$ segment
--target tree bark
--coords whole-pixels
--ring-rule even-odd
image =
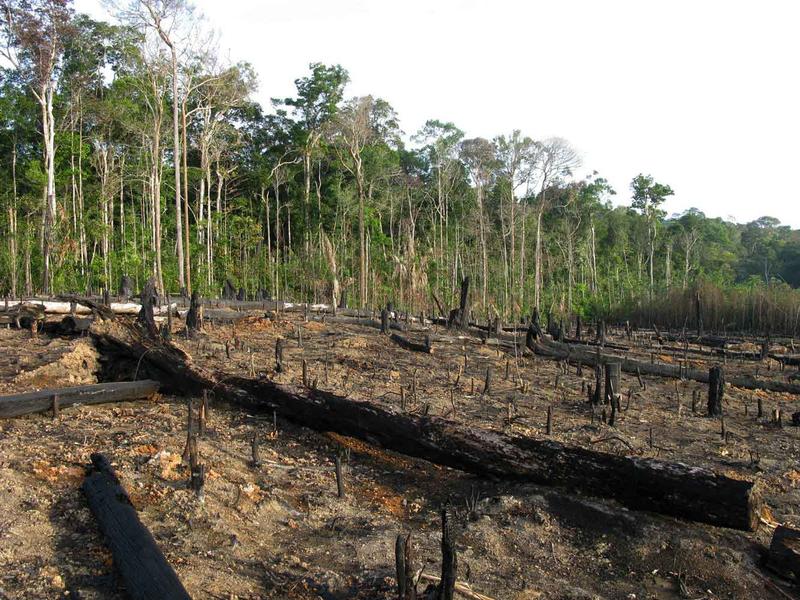
[[[724,376],[722,368],[718,366],[710,367],[709,374],[709,378],[708,399],[707,408],[709,416],[722,416],[722,403],[725,385]]]

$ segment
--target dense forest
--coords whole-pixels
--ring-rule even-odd
[[[699,292],[712,303],[707,321],[715,325],[774,327],[795,333],[800,315],[800,233],[767,216],[744,225],[708,217],[694,208],[669,217],[662,208],[673,188],[643,173],[633,178],[628,189],[614,190],[598,172],[580,180],[581,158],[564,138],[537,139],[515,130],[491,139],[469,138],[443,115],[416,132],[402,132],[399,117],[386,99],[348,96],[348,73],[342,66],[314,63],[296,81],[296,94],[265,107],[252,100],[258,79],[248,63],[228,63],[201,17],[185,0],[135,0],[114,6],[115,25],[75,13],[69,0],[2,0],[0,99],[0,294],[12,297],[118,289],[122,275],[131,277],[137,289],[153,276],[160,291],[218,296],[227,280],[249,298],[304,299],[373,307],[389,300],[413,310],[428,310],[435,298],[451,304],[464,275],[472,280],[476,312],[516,319],[537,307],[544,313],[614,316],[649,307],[672,308],[678,321]]]

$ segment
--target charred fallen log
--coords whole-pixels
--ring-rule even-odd
[[[620,456],[567,446],[551,440],[525,439],[467,426],[442,418],[404,413],[370,403],[351,400],[323,390],[281,385],[268,380],[223,376],[217,377],[189,363],[183,353],[171,345],[143,338],[134,328],[110,323],[93,329],[92,334],[101,352],[113,352],[142,359],[151,375],[156,374],[172,388],[187,393],[198,393],[204,389],[213,389],[217,397],[250,410],[276,410],[286,418],[320,431],[331,431],[365,440],[394,451],[479,475],[559,486],[617,500],[631,508],[652,511],[716,525],[751,530],[757,527],[762,499],[754,483],[730,478],[705,469],[651,459]]]
[[[800,366],[800,354],[784,354],[770,353],[769,357],[776,361],[785,365],[794,366]]]
[[[142,524],[128,495],[112,468],[108,459],[103,454],[91,454],[92,466],[82,486],[82,490],[112,553],[114,563],[122,578],[128,595],[135,600],[167,599],[172,600],[191,599],[175,572],[162,553],[149,530]]]
[[[78,404],[98,404],[137,400],[149,397],[159,390],[159,382],[151,380],[94,384],[89,385],[61,388],[55,388],[13,395],[0,396],[0,418],[10,418],[49,410],[53,406],[53,396],[58,398],[58,406],[61,408]]]
[[[424,343],[415,342],[398,334],[394,333],[390,335],[390,339],[401,347],[407,350],[431,354],[433,350],[428,337]]]
[[[575,347],[550,341],[538,340],[530,348],[535,354],[561,360],[567,360],[571,363],[575,364],[579,363],[593,366],[611,361],[618,361],[622,363],[622,370],[629,373],[636,373],[674,378],[685,378],[704,383],[709,383],[709,375],[707,371],[685,368],[679,365],[661,364],[654,364],[628,358],[588,351]],[[796,394],[800,394],[800,385],[778,380],[764,380],[744,375],[731,376],[727,381],[730,385],[747,389],[759,389],[769,391]]]
[[[93,322],[93,318],[89,317],[82,317],[67,315],[60,321],[47,321],[42,324],[41,331],[50,335],[65,336],[71,337],[80,335],[89,331]]]
[[[767,559],[767,566],[785,577],[790,579],[793,577],[796,581],[800,582],[800,531],[779,524],[773,535],[770,546]]]

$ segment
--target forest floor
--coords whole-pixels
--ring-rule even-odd
[[[200,439],[200,454],[208,472],[202,500],[188,489],[188,468],[180,462],[186,439],[186,398],[161,396],[145,401],[64,409],[57,419],[41,414],[0,421],[0,598],[124,598],[107,548],[79,489],[91,452],[107,452],[141,516],[193,598],[395,599],[394,546],[397,533],[411,533],[418,562],[430,576],[440,573],[440,509],[448,501],[458,515],[458,578],[492,599],[732,599],[796,597],[797,589],[762,568],[761,561],[776,523],[800,527],[800,429],[785,421],[800,405],[800,397],[728,387],[725,398],[726,440],[720,434],[720,420],[704,417],[706,385],[645,376],[641,387],[636,376],[622,373],[623,410],[611,428],[587,402],[585,388],[595,380],[591,368],[562,370],[560,363],[537,357],[511,356],[473,338],[432,330],[433,354],[405,351],[373,327],[305,319],[299,314],[264,319],[263,311],[234,325],[210,326],[194,340],[182,339],[175,324],[175,341],[199,366],[241,376],[266,376],[283,383],[299,383],[305,359],[310,382],[353,399],[399,406],[402,385],[408,409],[523,436],[544,437],[547,407],[553,406],[553,438],[572,445],[706,466],[736,478],[761,478],[767,506],[758,532],[744,533],[626,509],[616,503],[540,486],[495,482],[384,451],[357,440],[313,432],[268,414],[248,414],[240,408],[212,403],[207,434]],[[32,338],[28,331],[0,330],[0,393],[91,382],[100,361],[87,339]],[[728,361],[728,371],[784,379],[788,374],[761,362]],[[345,499],[338,499],[332,457],[345,448],[348,454]],[[277,337],[285,338],[284,371],[274,372]],[[261,467],[251,465],[251,439],[260,435]],[[778,405],[784,412],[783,428],[767,418]],[[690,357],[693,367],[706,368],[710,359]],[[482,394],[487,370],[491,371],[491,392]],[[630,350],[650,360],[650,346]],[[761,395],[764,417],[756,418],[757,396]],[[673,362],[676,356],[658,353],[654,360]],[[694,389],[701,396],[694,413],[691,406]],[[422,342],[423,331],[403,334]]]

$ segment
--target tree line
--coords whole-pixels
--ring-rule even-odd
[[[471,276],[478,313],[516,319],[535,308],[558,314],[609,315],[621,307],[640,306],[701,285],[778,294],[796,325],[800,269],[800,233],[767,216],[743,225],[708,217],[694,208],[668,217],[661,206],[674,190],[644,173],[633,178],[628,189],[615,191],[600,174],[576,178],[582,160],[566,139],[529,137],[517,130],[489,139],[468,137],[452,122],[431,119],[417,132],[402,132],[397,114],[385,99],[347,95],[348,73],[342,66],[314,63],[296,81],[296,94],[263,107],[253,100],[258,78],[249,64],[227,62],[201,16],[187,0],[121,0],[113,4],[114,24],[74,13],[70,0],[0,0],[2,53],[0,80],[0,293],[7,296],[115,290],[126,275],[139,287],[152,276],[160,292],[218,295],[226,281],[250,298],[303,299],[367,306],[393,302],[413,310],[428,308],[433,297],[450,303],[462,277]]]

